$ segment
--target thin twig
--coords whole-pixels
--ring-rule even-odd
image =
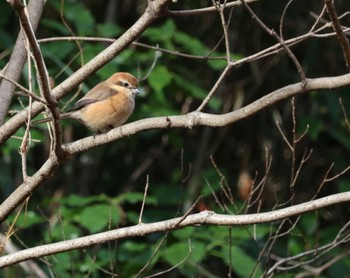
[[[189,249],[188,253],[180,262],[168,269],[157,273],[149,276],[144,277],[147,278],[156,277],[162,275],[171,271],[174,269],[175,269],[182,264],[191,256],[192,252],[191,242],[189,238],[188,243],[189,241]]]
[[[282,137],[282,138],[287,145],[291,152],[292,150],[293,152],[293,147],[290,143],[288,139],[282,130],[278,121],[276,119],[275,124],[276,126]]]
[[[28,176],[27,169],[27,155],[29,144],[29,140],[28,142],[30,127],[31,117],[32,101],[32,97],[29,96],[28,113],[28,118],[23,138],[21,145],[19,149],[21,157],[22,165],[22,171],[23,181],[27,181],[26,180]],[[32,91],[32,72],[31,67],[32,67],[28,40],[26,39],[25,45],[28,49],[27,48],[27,53],[28,59],[27,57],[28,65],[28,73],[29,91]]]
[[[147,79],[152,72],[156,65],[159,57],[161,56],[161,52],[157,50],[156,49],[153,61],[151,66],[147,72],[144,77],[140,78],[139,82],[140,81],[143,81]],[[158,47],[158,43],[156,47],[157,49]]]
[[[37,95],[32,92],[17,82],[9,78],[1,73],[0,72],[0,77],[8,81],[13,84],[20,89],[20,90],[24,92],[22,95],[21,92],[15,92],[19,95],[25,96],[29,96],[38,101],[46,105],[47,105],[46,100]]]
[[[54,130],[54,139],[52,143],[56,155],[60,154],[62,142],[61,130],[60,126],[59,117],[60,113],[57,107],[57,102],[55,98],[51,93],[51,89],[48,74],[45,63],[39,45],[37,41],[29,19],[27,8],[26,6],[22,4],[20,0],[14,0],[9,2],[17,13],[20,20],[21,26],[28,40],[31,50],[33,57],[34,64],[37,70],[40,91],[47,102],[47,106],[51,113],[54,120],[53,122]]]
[[[334,0],[325,0],[325,2],[327,9],[328,14],[333,24],[334,29],[337,34],[338,39],[341,45],[348,70],[350,71],[350,46],[349,41],[342,28],[340,24],[338,16],[336,12],[334,4]]]
[[[146,182],[145,186],[143,199],[140,213],[138,223],[141,224],[142,224],[142,218],[145,204],[147,196],[148,189],[149,185],[149,175],[147,175],[146,178]]]
[[[301,78],[301,80],[305,87],[307,80],[305,74],[298,60],[288,46],[282,37],[279,36],[274,30],[269,28],[265,24],[248,5],[245,0],[240,0],[249,13],[262,29],[275,38],[279,43],[285,50],[290,58],[293,62]]]
[[[198,112],[202,111],[204,107],[208,104],[210,100],[213,96],[224,79],[228,73],[232,66],[232,63],[231,63],[227,65],[226,66],[225,68],[218,79],[210,91],[200,105],[196,110]]]
[[[339,96],[339,101],[344,117],[346,126],[348,129],[349,132],[350,130],[350,125],[349,118],[348,118],[346,110],[343,104],[342,98],[340,97]]]
[[[217,9],[213,6],[209,7],[197,9],[187,10],[171,10],[167,11],[166,15],[169,16],[191,16],[195,15],[209,13],[217,11],[215,10]],[[239,1],[228,2],[226,3],[225,8],[229,8],[239,6],[241,5],[241,2],[238,0]],[[251,3],[256,2],[261,0],[246,0],[246,2]]]

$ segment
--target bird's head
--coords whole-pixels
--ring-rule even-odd
[[[138,82],[137,78],[130,74],[125,72],[118,72],[111,76],[107,81],[109,87],[117,91],[123,92],[127,94],[128,96],[133,98],[135,95],[140,93],[139,89],[138,88]]]

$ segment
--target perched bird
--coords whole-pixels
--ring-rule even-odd
[[[87,93],[86,95],[76,102],[74,106],[66,113],[61,114],[60,119],[73,118],[78,120],[94,131],[101,132],[105,132],[113,128],[122,125],[127,120],[134,110],[135,105],[134,96],[139,93],[138,84],[138,80],[131,74],[124,72],[119,72],[114,74],[106,80],[98,84]],[[46,122],[52,120],[49,118],[48,118],[34,122],[36,124]]]

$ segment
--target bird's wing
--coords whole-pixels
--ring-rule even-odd
[[[106,99],[115,95],[119,92],[117,91],[112,89],[104,86],[99,86],[103,84],[99,84],[89,91],[85,96],[75,103],[75,105],[69,110],[71,111],[78,110],[90,104],[105,100]]]

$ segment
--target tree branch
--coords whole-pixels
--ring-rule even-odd
[[[9,79],[16,81],[21,77],[22,70],[27,58],[27,53],[26,49],[24,45],[24,39],[22,30],[18,36],[8,64],[2,74],[6,76]],[[11,103],[16,86],[11,82],[6,79],[1,81],[0,88],[0,128],[4,122]],[[42,0],[30,0],[28,6],[28,12],[30,16],[30,20],[33,30],[36,30],[41,16],[44,5],[46,1]]]
[[[146,224],[139,224],[134,226],[126,227],[79,238],[38,246],[0,257],[0,268],[12,265],[27,260],[78,249],[96,245],[109,241],[132,237],[139,237],[154,233],[175,230],[183,227],[203,225],[204,224],[217,225],[236,226],[247,225],[270,222],[286,219],[290,217],[298,215],[336,204],[350,201],[350,192],[345,192],[332,195],[315,200],[303,203],[286,208],[268,212],[254,214],[240,215],[229,215],[217,214],[211,211],[205,211],[195,214],[190,215],[181,222],[182,217]]]
[[[58,156],[60,153],[62,142],[61,130],[60,121],[60,112],[57,106],[57,101],[51,93],[51,91],[48,73],[45,62],[42,55],[40,48],[35,36],[33,29],[29,20],[28,13],[26,6],[24,6],[20,0],[15,0],[13,1],[9,1],[12,6],[16,11],[19,17],[22,29],[23,29],[27,39],[33,55],[33,60],[37,71],[38,77],[38,81],[40,89],[41,94],[45,99],[47,103],[47,107],[51,113],[53,120],[53,144],[52,148]],[[30,111],[28,114],[30,118]],[[31,107],[27,108],[31,110]]]
[[[346,74],[335,77],[330,77],[311,79],[307,79],[307,86],[300,82],[283,87],[261,98],[246,106],[234,111],[220,115],[209,114],[195,111],[185,115],[171,116],[150,118],[136,121],[114,129],[106,133],[88,137],[81,139],[65,145],[64,149],[68,155],[73,155],[96,147],[108,143],[118,140],[124,137],[130,136],[143,131],[156,129],[179,128],[185,128],[190,129],[197,126],[220,127],[226,126],[234,123],[242,119],[247,118],[266,108],[290,97],[302,94],[308,91],[327,89],[334,89],[350,85],[350,74]]]
[[[209,13],[217,11],[215,6],[211,6],[211,7],[197,9],[187,10],[171,10],[167,11],[166,15],[169,16],[192,16],[196,15]],[[240,0],[236,0],[238,1],[228,2],[225,5],[225,9],[228,8],[239,6],[241,5],[241,4]],[[246,0],[247,3],[251,3],[256,2],[261,0]]]

